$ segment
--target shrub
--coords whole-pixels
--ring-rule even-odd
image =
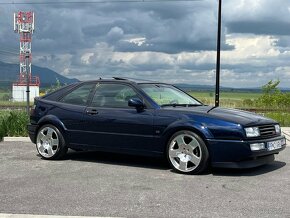
[[[275,120],[280,123],[281,126],[290,126],[290,113],[282,112],[266,112],[264,115],[267,117],[271,118]]]
[[[11,98],[12,97],[8,94],[5,94],[3,95],[1,100],[5,101],[9,101]]]
[[[248,99],[244,99],[243,101],[243,105],[250,107],[253,107],[254,105],[254,100]]]
[[[290,93],[284,93],[280,91],[277,87],[278,86],[280,82],[279,80],[275,82],[273,82],[272,80],[262,87],[263,95],[257,100],[257,104],[258,106],[263,108],[280,109],[285,109],[290,108]]]
[[[9,113],[3,116],[1,116],[0,125],[0,138],[2,138],[5,136],[28,136],[27,127],[27,125],[29,121],[29,117],[26,113],[25,111],[10,111]]]

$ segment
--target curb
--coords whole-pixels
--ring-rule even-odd
[[[95,218],[93,217],[100,218],[112,218],[110,217],[106,217],[92,216],[94,217],[90,216],[67,216],[51,215],[42,215],[26,214],[8,214],[0,213],[0,218]]]
[[[30,138],[28,137],[4,137],[3,140],[5,142],[31,142]]]

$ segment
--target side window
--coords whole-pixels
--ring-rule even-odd
[[[60,101],[65,103],[77,105],[85,106],[87,102],[89,95],[92,90],[92,88],[96,85],[94,84],[86,84],[79,87],[68,94],[61,99]]]
[[[129,86],[121,84],[108,84],[102,83],[104,84],[97,84],[96,89],[95,95],[94,95],[91,106],[94,107],[104,107],[123,108],[127,108],[128,106],[128,100],[131,98],[138,97],[136,92]]]

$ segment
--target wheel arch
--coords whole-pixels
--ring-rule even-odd
[[[209,151],[207,140],[209,134],[206,130],[202,128],[198,128],[194,126],[186,125],[184,126],[178,126],[168,129],[163,135],[164,139],[165,139],[163,143],[164,144],[164,148],[163,151],[165,155],[166,153],[166,151],[169,141],[173,135],[177,132],[182,131],[190,131],[198,135],[203,140],[205,144]],[[210,135],[211,137],[211,134]]]
[[[51,125],[53,125],[59,129],[59,130],[62,134],[65,141],[67,141],[65,131],[67,130],[65,126],[58,117],[57,117],[53,115],[47,115],[43,117],[38,121],[38,127],[36,129],[35,139],[36,141],[37,134],[39,130],[42,126],[50,124]]]

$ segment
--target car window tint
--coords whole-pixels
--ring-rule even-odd
[[[138,97],[136,92],[130,87],[126,85],[120,84],[98,84],[96,88],[96,92],[93,98],[91,106],[94,107],[112,107],[125,108],[129,107],[128,105],[128,101],[130,98],[134,98]]]
[[[62,98],[60,101],[65,103],[77,105],[85,106],[87,102],[88,98],[89,95],[92,90],[92,88],[96,85],[94,84],[86,84],[74,90]]]

